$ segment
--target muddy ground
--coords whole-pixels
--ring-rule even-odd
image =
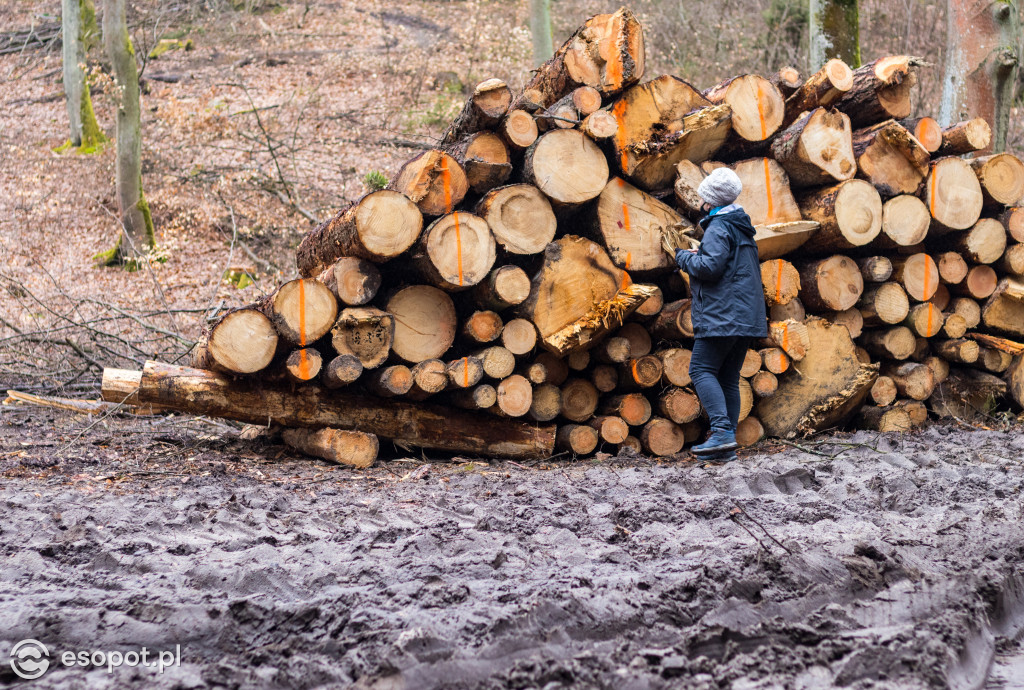
[[[633,457],[527,463],[401,458],[362,472],[301,459],[280,445],[239,439],[235,428],[192,418],[112,418],[99,422],[62,412],[7,406],[0,411],[0,442],[3,567],[0,571],[0,650],[28,637],[47,645],[54,659],[65,650],[181,649],[181,665],[166,669],[65,667],[55,662],[34,687],[86,688],[311,687],[406,688],[627,688],[1024,687],[1024,502],[1024,433],[939,426],[899,437],[860,432],[813,439],[803,447],[765,446],[724,467]],[[0,683],[17,682],[4,657]]]

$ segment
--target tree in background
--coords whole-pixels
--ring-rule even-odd
[[[85,151],[91,151],[102,145],[106,139],[96,120],[92,104],[90,90],[84,68],[89,50],[96,44],[99,33],[96,22],[94,0],[62,0],[62,45],[63,81],[70,127],[70,145]]]
[[[1022,55],[1021,0],[947,0],[947,38],[942,100],[940,107],[940,123],[944,126],[973,117],[982,117],[992,125],[992,150],[999,153],[1005,149],[1010,112],[1014,98],[1015,85]]]
[[[118,106],[116,124],[116,196],[123,230],[114,248],[95,257],[105,263],[123,262],[130,257],[141,255],[155,246],[155,234],[151,215],[143,193],[141,171],[141,138],[140,95],[138,73],[133,46],[127,29],[125,0],[104,0],[104,11],[102,24],[104,45],[113,69],[115,88],[114,98]]]
[[[550,8],[551,0],[530,0],[530,22],[532,38],[532,49],[534,66],[538,67],[551,58],[554,51],[553,47]]]
[[[859,34],[859,21],[858,0],[810,0],[809,19],[809,34],[810,40],[809,51],[810,71],[815,72],[830,59],[839,58],[855,69],[861,65]]]

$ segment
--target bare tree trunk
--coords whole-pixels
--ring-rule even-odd
[[[853,68],[861,67],[861,59],[859,41],[859,23],[858,0],[810,0],[809,24],[810,46],[810,66],[813,71],[819,70],[829,59],[840,59]]]
[[[107,141],[96,120],[91,101],[90,91],[84,70],[88,50],[95,41],[98,33],[93,0],[62,0],[62,43],[63,79],[70,130],[70,141],[73,146],[85,149],[93,149]]]
[[[104,0],[103,37],[105,48],[112,65],[116,84],[120,95],[116,125],[116,188],[118,205],[123,231],[115,249],[98,256],[108,263],[129,256],[142,254],[155,245],[155,236],[151,215],[142,191],[141,162],[141,113],[138,74],[134,50],[127,30],[125,0]]]
[[[1021,41],[1020,0],[947,0],[947,19],[946,60],[939,120],[944,127],[971,117],[981,117],[990,123],[993,131],[992,152],[1005,151],[1010,109],[1013,102],[1015,82],[1021,58]]]
[[[551,0],[530,0],[530,23],[532,38],[533,63],[535,67],[539,67],[551,58],[554,51],[553,47],[550,8]]]

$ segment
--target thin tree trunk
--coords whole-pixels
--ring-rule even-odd
[[[91,101],[90,91],[84,69],[87,53],[91,43],[95,41],[98,31],[95,18],[95,10],[92,0],[62,0],[62,43],[63,79],[70,130],[70,141],[73,146],[85,149],[93,149],[107,141],[96,120]]]
[[[810,0],[809,24],[810,44],[810,60],[812,70],[818,70],[830,59],[840,59],[855,69],[861,66],[859,39],[859,23],[858,0]]]
[[[105,0],[103,22],[103,38],[106,51],[111,62],[120,99],[118,106],[116,129],[117,154],[116,161],[116,194],[123,231],[116,247],[102,257],[108,262],[122,257],[141,254],[156,245],[152,218],[142,190],[141,163],[141,115],[138,73],[133,46],[127,29],[125,0]]]
[[[530,0],[530,21],[532,40],[533,63],[535,67],[539,67],[551,58],[554,51],[553,47],[550,8],[551,0]]]
[[[982,117],[992,125],[992,152],[1005,151],[1008,125],[1021,53],[1020,0],[947,0],[947,19],[946,60],[939,120],[944,127],[971,117]]]

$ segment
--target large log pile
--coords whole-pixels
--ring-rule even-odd
[[[770,311],[769,336],[750,350],[742,372],[740,442],[749,445],[766,434],[784,437],[849,423],[881,430],[906,430],[933,415],[961,414],[1006,393],[1024,405],[1024,347],[1004,338],[1024,336],[1024,166],[1011,153],[964,159],[989,144],[989,127],[978,119],[941,130],[931,118],[911,118],[910,87],[921,62],[909,56],[887,56],[854,71],[836,59],[806,79],[743,75],[703,90],[668,74],[641,83],[645,59],[641,28],[630,11],[588,19],[517,94],[498,78],[479,84],[435,150],[423,152],[404,165],[385,190],[369,193],[306,235],[296,253],[299,275],[257,303],[229,312],[208,329],[188,368],[149,363],[142,372],[110,371],[105,398],[290,428],[284,439],[305,452],[363,467],[378,450],[377,436],[405,446],[519,459],[619,445],[665,457],[702,438],[704,421],[688,372],[693,337],[688,282],[661,247],[664,235],[699,241],[697,185],[710,170],[728,165],[745,183],[740,201],[757,228],[764,296]]]

